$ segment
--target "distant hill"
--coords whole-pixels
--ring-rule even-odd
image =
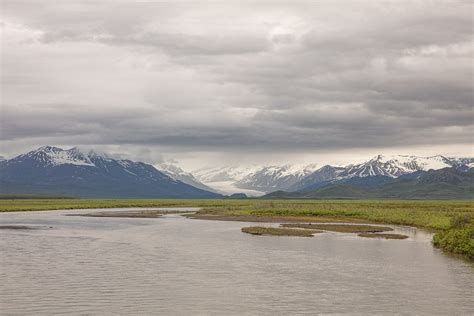
[[[0,161],[0,195],[47,195],[92,198],[221,198],[221,195],[194,187],[173,178],[159,171],[151,165],[140,162],[112,158],[106,154],[91,151],[85,153],[76,148],[65,150],[57,147],[45,146],[12,159]]]
[[[279,191],[264,196],[264,198],[299,198],[332,199],[370,199],[374,198],[407,199],[474,199],[474,176],[473,167],[466,170],[454,167],[437,170],[431,170],[423,172],[417,172],[416,175],[408,176],[402,176],[398,178],[390,178],[381,176],[361,178],[354,178],[349,180],[328,184],[315,190],[295,192],[289,192]]]
[[[246,199],[248,198],[246,194],[242,193],[235,193],[231,195],[224,197],[227,199]]]

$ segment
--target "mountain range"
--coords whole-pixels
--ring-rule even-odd
[[[264,198],[274,199],[279,198],[293,199],[297,198],[318,199],[474,199],[474,169],[472,168],[466,170],[462,168],[448,167],[438,170],[420,171],[410,174],[403,175],[397,178],[385,176],[355,177],[335,182],[328,183],[317,188],[294,192],[278,191],[265,195]]]
[[[193,172],[195,176],[199,181],[224,193],[230,193],[241,192],[253,196],[258,196],[270,192],[281,190],[285,190],[312,173],[317,169],[317,164],[305,165],[296,165],[286,164],[281,166],[253,166],[225,167],[207,168],[199,169]]]
[[[169,176],[151,165],[124,159],[115,159],[105,154],[92,151],[84,152],[76,148],[65,150],[57,147],[45,146],[12,159],[0,161],[0,190],[3,195],[42,195],[69,196],[87,198],[221,198],[221,195],[192,186]]]
[[[474,165],[474,158],[448,158],[440,155],[428,157],[400,155],[388,156],[378,155],[364,162],[342,166],[324,165],[320,167],[316,164],[304,165],[216,167],[199,169],[193,172],[187,172],[175,164],[162,162],[154,165],[112,157],[106,154],[93,151],[82,151],[77,148],[66,150],[57,147],[45,146],[14,158],[0,160],[0,194],[37,194],[61,196],[74,196],[92,198],[219,198],[238,192],[241,199],[246,194],[250,196],[262,196],[274,198],[456,198],[472,198],[472,169]]]
[[[464,166],[471,169],[474,165],[474,158],[447,158],[440,155],[428,157],[421,157],[410,155],[394,155],[390,156],[378,155],[362,163],[337,166],[325,165],[318,168],[317,164],[305,165],[262,166],[242,167],[227,167],[200,169],[193,173],[198,180],[210,187],[218,187],[227,184],[224,188],[231,192],[248,191],[260,195],[277,191],[285,191],[292,192],[313,190],[336,182],[343,181],[353,178],[362,178],[362,181],[374,182],[373,177],[381,176],[389,178],[394,178],[420,171],[437,170],[444,168]]]

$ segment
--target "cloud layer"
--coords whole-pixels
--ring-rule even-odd
[[[238,156],[246,152],[286,153],[297,152],[315,153],[367,148],[374,150],[420,146],[456,146],[464,148],[473,142],[473,5],[468,1],[413,1],[408,4],[396,1],[280,2],[233,2],[169,3],[110,1],[64,1],[59,4],[48,1],[7,1],[3,2],[2,30],[1,129],[2,152],[7,155],[36,145],[57,144],[114,146],[119,151],[167,153],[171,156],[194,152],[227,153]]]

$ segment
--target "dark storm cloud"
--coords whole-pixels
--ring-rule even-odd
[[[101,144],[105,145],[164,146],[178,150],[234,151],[237,155],[246,149],[257,148],[270,152],[290,149],[308,151],[348,148],[382,148],[393,146],[465,145],[472,142],[473,114],[473,62],[472,4],[468,1],[448,2],[413,1],[409,3],[372,1],[257,3],[186,3],[77,2],[5,1],[3,23],[1,139],[7,144],[57,143]]]

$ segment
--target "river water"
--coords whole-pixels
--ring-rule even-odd
[[[245,314],[254,315],[338,313],[351,314],[391,314],[398,313],[440,315],[474,314],[474,264],[451,257],[432,247],[430,234],[417,229],[398,227],[394,232],[409,235],[407,240],[381,240],[361,238],[353,234],[330,233],[316,234],[314,238],[291,237],[252,236],[240,232],[240,228],[254,224],[234,222],[195,220],[172,214],[154,219],[82,217],[64,215],[91,211],[92,210],[0,213],[0,225],[37,225],[43,229],[27,230],[0,230],[0,314],[157,314],[202,315]]]

